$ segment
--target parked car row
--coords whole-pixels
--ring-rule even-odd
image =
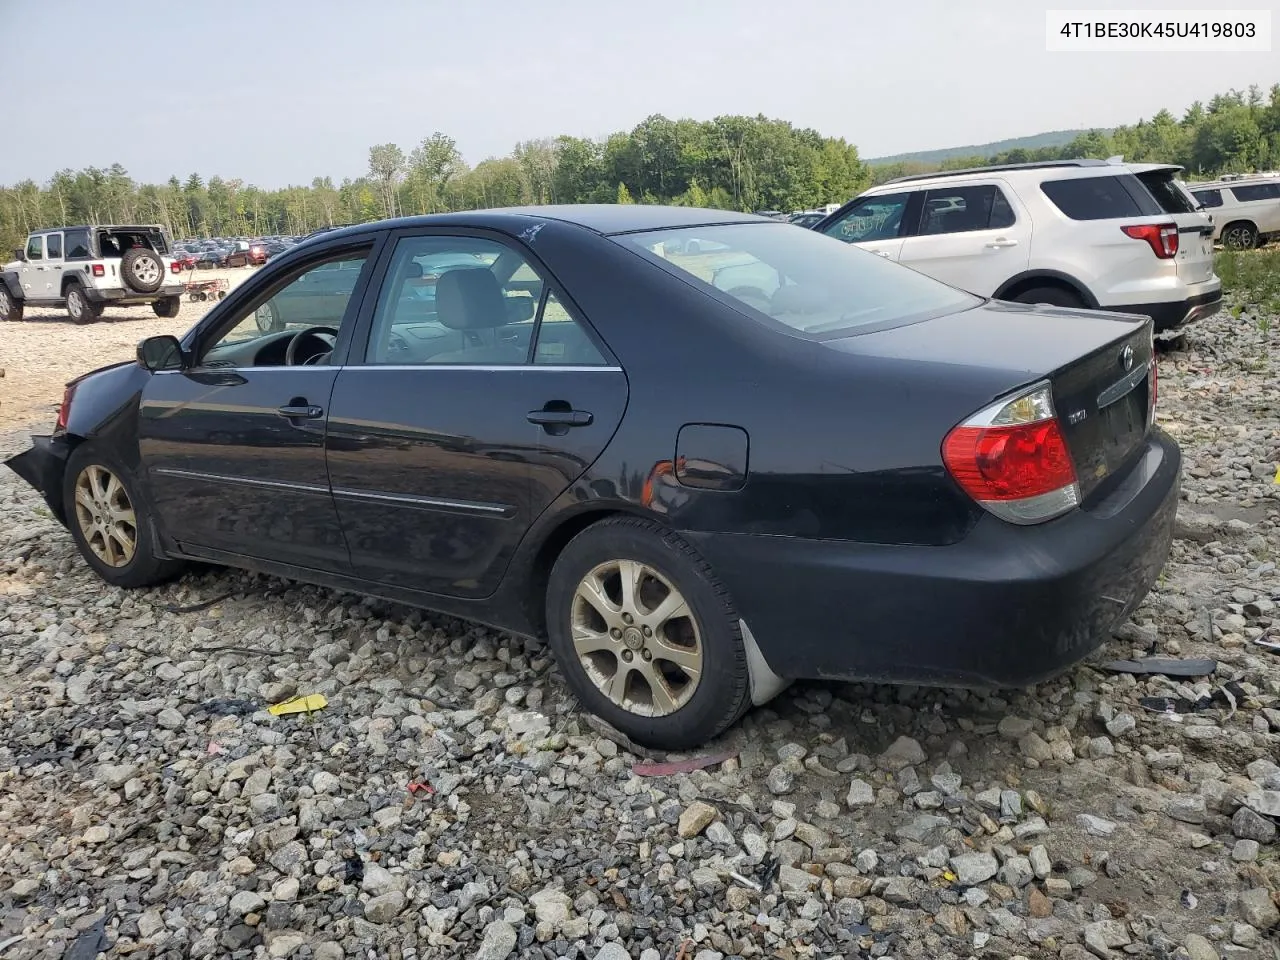
[[[289,249],[302,238],[291,236],[273,236],[254,239],[240,238],[214,238],[206,240],[183,240],[174,245],[174,256],[184,270],[255,266],[264,264],[271,258]]]

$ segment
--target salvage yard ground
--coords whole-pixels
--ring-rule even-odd
[[[1160,363],[1159,422],[1181,442],[1186,459],[1178,538],[1162,581],[1103,655],[1214,658],[1218,671],[1205,682],[1116,675],[1085,665],[1033,690],[991,695],[845,684],[800,684],[706,749],[738,756],[709,770],[648,778],[631,771],[637,758],[596,732],[576,709],[543,648],[446,618],[271,578],[204,569],[165,589],[126,594],[95,579],[37,496],[8,471],[0,471],[0,888],[0,958],[62,958],[70,942],[98,938],[133,957],[580,957],[711,960],[717,957],[1114,957],[1275,959],[1280,938],[1280,656],[1253,641],[1280,638],[1280,308],[1277,255],[1256,252],[1226,262],[1232,308],[1199,325]],[[142,336],[185,330],[208,306],[184,303],[180,318],[162,321],[146,310],[110,311],[101,323],[76,328],[58,311],[0,327],[0,457],[20,450],[30,429],[47,430],[68,377],[131,354]],[[330,705],[309,719],[270,717],[265,705],[294,694],[320,692]],[[1185,712],[1155,713],[1156,697]]]

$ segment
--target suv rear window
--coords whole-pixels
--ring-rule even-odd
[[[1247,202],[1274,199],[1280,199],[1280,183],[1268,183],[1266,184],[1234,185],[1230,188],[1237,199],[1242,202]]]
[[[1197,210],[1191,198],[1174,177],[1174,171],[1166,170],[1155,170],[1136,174],[1138,178],[1165,212],[1173,214],[1193,213]]]
[[[1040,188],[1054,205],[1070,219],[1083,221],[1163,215],[1164,211],[1138,179],[1131,174],[1109,176],[1087,177],[1043,181]]]

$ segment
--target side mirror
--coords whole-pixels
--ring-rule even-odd
[[[16,260],[23,262],[27,262],[27,257],[25,248],[18,248],[14,250],[14,256]]]
[[[177,338],[171,335],[159,335],[143,339],[137,346],[137,363],[149,372],[180,370],[186,366],[186,359],[180,343]]]

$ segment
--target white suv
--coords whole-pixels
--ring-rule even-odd
[[[1216,226],[1215,238],[1226,247],[1236,249],[1250,249],[1280,233],[1280,174],[1267,174],[1226,177],[1219,181],[1193,184],[1189,188],[1193,196],[1213,218]]]
[[[21,320],[26,307],[65,307],[73,322],[83,325],[99,318],[105,305],[129,306],[150,304],[159,317],[177,317],[184,284],[166,232],[161,225],[62,226],[31,232],[24,248],[15,251],[16,259],[0,268],[0,320]]]
[[[866,191],[812,228],[860,246],[970,292],[997,299],[1117,311],[1152,316],[1157,331],[1169,331],[1219,310],[1222,284],[1213,269],[1212,222],[1176,178],[1180,166],[1081,159],[967,169],[901,178]]]

